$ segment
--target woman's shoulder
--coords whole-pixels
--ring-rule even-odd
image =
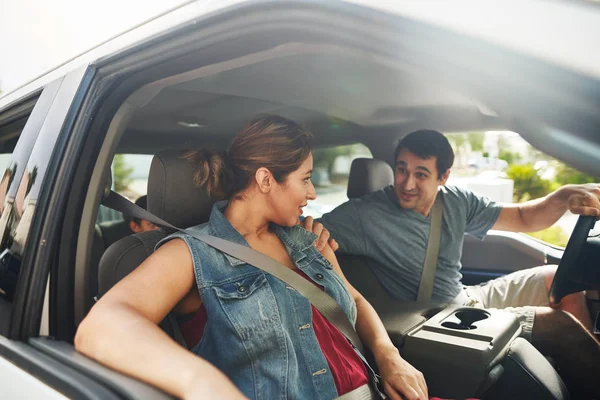
[[[207,244],[197,239],[191,234],[187,232],[181,231],[176,231],[167,236],[158,242],[155,248],[156,249],[168,242],[176,239],[180,239],[184,241],[192,251],[198,249],[202,249],[202,250],[210,248]],[[201,234],[210,235],[210,228],[208,222],[203,224],[198,225],[185,229],[192,232]]]
[[[297,225],[289,227],[272,224],[272,226],[278,236],[284,243],[288,247],[301,251],[312,246],[312,245],[318,237],[317,235],[304,229],[301,225]]]

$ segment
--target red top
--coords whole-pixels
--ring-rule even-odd
[[[336,327],[327,320],[312,306],[312,325],[318,342],[324,355],[332,374],[338,394],[343,395],[369,382],[368,374],[365,366],[351,345]],[[189,349],[200,341],[207,321],[207,313],[203,304],[200,309],[189,320],[178,323]],[[293,270],[316,285],[308,276],[298,269]]]

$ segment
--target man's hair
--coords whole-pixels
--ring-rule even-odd
[[[436,167],[438,171],[438,179],[441,179],[443,174],[453,165],[454,159],[454,152],[447,138],[440,132],[433,130],[417,130],[407,135],[401,139],[396,147],[394,154],[394,163],[397,162],[399,153],[405,148],[420,158],[427,159],[431,157],[436,157]]]
[[[135,204],[144,209],[147,209],[147,195],[143,195],[138,198],[135,202]],[[125,222],[129,223],[131,221],[135,222],[137,225],[141,225],[141,219],[139,218],[128,215],[124,215],[124,218]]]

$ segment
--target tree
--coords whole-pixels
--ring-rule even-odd
[[[499,152],[506,151],[510,150],[509,142],[505,134],[500,134],[498,137],[498,142],[497,144]]]
[[[522,165],[510,165],[506,175],[514,181],[513,200],[518,203],[544,196],[552,191],[553,187],[551,182],[543,179],[537,173],[532,164],[526,164]]]
[[[549,156],[537,149],[531,146],[528,146],[527,149],[528,149],[527,154],[528,152],[528,159],[533,162],[547,160],[550,158]]]
[[[564,232],[560,226],[555,225],[548,228],[540,231],[527,233],[527,234],[540,240],[551,244],[557,246],[561,247],[565,247],[570,237]]]
[[[560,185],[573,184],[579,184],[599,182],[600,178],[591,176],[583,173],[568,165],[557,161],[556,174],[556,180]]]
[[[498,158],[504,160],[510,165],[515,163],[520,157],[519,153],[509,151],[509,150],[504,149],[499,151],[499,153]]]
[[[467,139],[466,134],[460,133],[462,134],[453,134],[447,135],[447,137],[453,148],[455,152],[455,153],[459,153],[463,150],[466,143],[467,143]]]
[[[483,132],[470,132],[467,137],[469,142],[471,146],[472,151],[483,151],[483,147],[484,143],[485,135]]]
[[[337,156],[352,156],[358,154],[369,154],[369,152],[364,145],[358,144],[354,144],[352,145],[346,145],[317,149],[313,150],[313,163],[315,167],[325,168],[330,173]]]
[[[340,146],[336,147],[332,147],[313,150],[313,163],[315,167],[321,167],[326,169],[329,171],[333,164],[336,158],[339,156],[352,154],[351,146]]]
[[[129,185],[132,181],[131,176],[134,170],[134,168],[130,166],[125,162],[124,155],[118,154],[114,157],[112,169],[113,176],[114,188],[116,192],[122,192],[127,189]]]

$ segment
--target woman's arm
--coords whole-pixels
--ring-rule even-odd
[[[179,398],[217,398],[238,399],[245,398],[225,375],[209,363],[180,346],[157,326],[173,308],[195,288],[195,282],[192,259],[188,247],[182,239],[174,239],[163,246],[101,298],[79,326],[75,339],[76,349],[103,364],[151,384]]]
[[[336,271],[345,283],[356,303],[357,309],[357,316],[356,329],[360,338],[373,354],[384,382],[384,388],[388,396],[394,400],[408,399],[406,400],[428,399],[428,393],[426,383],[422,373],[413,367],[401,357],[398,350],[393,344],[379,316],[370,304],[346,279],[330,246],[326,246],[322,253],[331,263]]]

